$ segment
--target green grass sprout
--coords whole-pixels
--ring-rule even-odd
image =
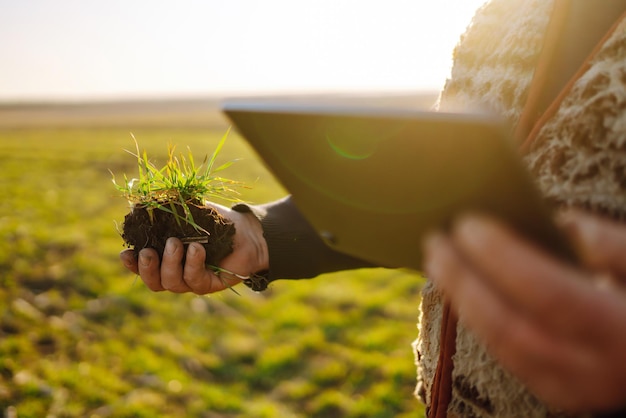
[[[189,204],[204,205],[207,200],[219,199],[234,203],[240,201],[236,188],[244,185],[240,182],[225,178],[217,174],[231,166],[235,161],[229,161],[215,168],[216,160],[230,132],[230,127],[223,136],[211,156],[206,155],[200,165],[196,165],[193,154],[189,148],[186,157],[182,152],[177,156],[173,145],[168,145],[168,158],[164,166],[160,168],[149,160],[146,151],[140,152],[139,146],[135,136],[131,133],[135,146],[135,151],[124,150],[136,158],[138,169],[138,177],[129,179],[124,173],[124,182],[119,184],[111,171],[112,181],[116,188],[129,202],[131,209],[141,207],[147,210],[151,220],[154,220],[153,210],[157,209],[167,212],[173,215],[178,223],[185,222],[191,225],[199,232],[209,233],[195,222],[189,208]],[[182,214],[177,210],[176,205],[182,208]]]
[[[230,132],[230,127],[218,143],[211,156],[206,154],[201,164],[197,165],[190,148],[187,149],[187,156],[180,152],[177,156],[175,146],[168,145],[167,162],[160,168],[149,160],[146,150],[140,151],[138,141],[132,133],[130,133],[135,145],[135,151],[125,150],[137,160],[138,176],[129,179],[125,173],[123,183],[119,184],[113,172],[109,170],[115,187],[129,203],[131,211],[138,208],[145,209],[152,225],[155,221],[154,210],[161,210],[172,215],[179,227],[184,223],[191,225],[201,236],[180,238],[185,245],[194,242],[205,244],[209,242],[209,232],[195,221],[188,205],[204,206],[207,201],[220,200],[233,203],[240,202],[239,194],[236,188],[243,187],[243,183],[223,177],[218,174],[235,163],[234,159],[216,167],[216,162]],[[214,265],[208,265],[225,286],[238,294],[220,273],[226,271]]]

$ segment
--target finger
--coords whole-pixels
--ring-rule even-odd
[[[588,332],[596,329],[598,318],[596,307],[598,301],[597,295],[590,290],[591,286],[580,272],[554,258],[518,237],[504,226],[489,219],[473,216],[462,219],[454,228],[453,241],[468,263],[480,272],[482,277],[510,304],[546,327],[550,331],[560,335],[581,338],[589,338]],[[580,321],[571,321],[575,316]]]
[[[158,256],[155,250],[150,248],[143,248],[139,253],[137,265],[139,274],[142,280],[151,291],[161,291],[165,290],[161,283]]]
[[[585,264],[596,270],[609,271],[626,281],[626,237],[626,226],[622,224],[578,211],[569,211],[559,216],[558,221],[577,246]]]
[[[203,246],[196,243],[191,243],[188,248],[184,272],[184,279],[188,286],[197,294],[204,294],[217,292],[233,286],[242,280],[226,272],[216,273],[206,268],[205,264],[206,256],[206,252]]]
[[[137,262],[137,258],[133,249],[128,249],[120,252],[119,256],[121,261],[126,268],[135,274],[139,274]]]
[[[479,334],[491,349],[497,353],[506,352],[501,348],[506,341],[508,337],[517,340],[519,335],[531,334],[531,329],[526,321],[493,290],[485,282],[462,258],[458,251],[454,247],[451,239],[440,237],[432,237],[427,244],[426,256],[427,262],[426,271],[428,275],[452,302],[464,322]]]
[[[184,253],[184,247],[181,241],[176,238],[168,238],[161,263],[161,284],[165,289],[174,293],[182,293],[192,291],[183,280],[183,270],[182,261]]]
[[[440,236],[431,238],[426,248],[426,273],[450,299],[454,307],[458,310],[461,321],[475,332],[486,345],[489,352],[497,358],[502,365],[528,385],[534,393],[543,399],[548,399],[559,406],[578,407],[572,403],[568,382],[574,381],[571,376],[589,368],[590,361],[586,351],[566,345],[529,321],[504,302],[499,297],[462,259],[450,240]]]
[[[188,246],[183,274],[183,280],[193,292],[200,295],[210,293],[212,289],[212,285],[211,278],[205,266],[206,252],[202,245],[196,243],[192,243]]]
[[[459,312],[459,316],[487,342],[491,349],[497,352],[505,351],[499,348],[507,335],[515,337],[520,334],[529,333],[530,327],[515,311],[513,307],[507,305],[464,260],[454,247],[451,240],[442,236],[436,236],[429,239],[426,249],[426,273],[451,301],[453,305]]]

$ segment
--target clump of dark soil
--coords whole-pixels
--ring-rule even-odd
[[[134,249],[136,256],[142,248],[154,248],[162,258],[166,241],[170,237],[177,237],[187,244],[191,242],[199,242],[204,246],[207,255],[205,265],[210,266],[217,266],[219,262],[233,251],[233,240],[235,232],[235,226],[231,221],[225,218],[213,208],[189,204],[187,204],[194,223],[204,230],[199,230],[193,225],[170,213],[159,209],[152,209],[152,220],[147,209],[143,207],[135,207],[125,216],[122,233],[122,237],[128,247]],[[174,205],[180,216],[184,217],[183,207],[179,204]]]

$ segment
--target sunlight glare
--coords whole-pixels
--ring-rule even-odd
[[[53,2],[4,2],[0,22],[0,37],[12,41],[0,43],[0,55],[4,57],[0,72],[0,99],[153,97],[257,92],[394,91],[436,90],[442,85],[449,71],[452,49],[483,0],[391,0],[384,3],[372,0],[270,0],[259,2],[251,0],[207,1],[182,0],[175,3],[159,0],[84,2],[73,0],[60,0]]]

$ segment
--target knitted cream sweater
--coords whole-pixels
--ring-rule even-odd
[[[623,219],[626,214],[626,24],[624,21],[593,61],[590,69],[578,80],[553,117],[543,127],[525,159],[539,186],[546,198],[562,206],[577,206]],[[543,43],[543,39],[553,7],[553,0],[492,0],[478,11],[454,52],[454,63],[451,76],[440,97],[439,108],[445,110],[458,106],[487,108],[502,115],[514,126],[521,114]],[[468,417],[538,417],[559,416],[554,411],[550,411],[512,376],[498,366],[479,341],[463,326],[460,318],[454,361],[452,401],[448,410],[449,416]],[[420,335],[414,344],[418,373],[417,395],[426,403],[430,400],[432,383],[438,357],[442,307],[441,295],[429,284],[424,288],[420,322]]]

